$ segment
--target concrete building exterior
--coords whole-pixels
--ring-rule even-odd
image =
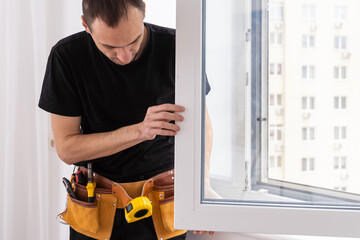
[[[269,178],[330,189],[360,194],[360,107],[360,33],[358,25],[360,21],[360,15],[356,11],[360,6],[360,0],[305,0],[301,1],[285,0],[271,0],[269,6],[269,28],[268,32],[269,60],[268,72],[269,76],[268,94],[269,118],[268,168]]]

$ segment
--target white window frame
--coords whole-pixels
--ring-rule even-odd
[[[305,158],[301,158],[301,170],[303,173],[306,172],[314,172],[315,170],[315,158],[313,157],[307,157],[309,158],[303,157]],[[304,167],[304,159],[305,161],[305,170]]]
[[[337,110],[346,110],[347,108],[347,97],[345,96],[335,96],[334,99],[334,109]]]
[[[270,44],[275,45],[282,45],[283,39],[283,33],[280,31],[272,31],[271,33],[270,31],[269,41],[270,39]]]
[[[312,4],[303,4],[302,7],[302,18],[304,22],[312,23],[316,22],[316,5]],[[313,13],[313,17],[312,15]]]
[[[270,70],[269,72],[271,76],[278,76],[282,75],[283,68],[281,63],[270,63]]]
[[[202,35],[202,0],[183,0],[177,2],[177,34],[176,57],[176,103],[185,106],[186,110],[183,114],[185,121],[179,123],[182,129],[176,137],[175,150],[175,229],[208,230],[227,232],[282,234],[334,236],[345,237],[360,237],[360,229],[353,224],[360,222],[360,208],[334,208],[293,207],[289,205],[281,207],[277,207],[270,204],[245,204],[241,202],[219,201],[202,202],[202,189],[202,129],[203,117],[205,105],[202,101],[202,60],[203,56]],[[245,87],[241,91],[244,103],[246,119],[243,123],[246,137],[251,135],[249,109],[245,106],[249,106],[250,94],[250,84],[246,85],[246,73],[241,80]],[[245,34],[250,24],[243,17],[240,31],[245,35],[239,40],[247,50],[251,43],[246,41]],[[248,2],[238,0],[241,5],[239,11],[250,13]],[[265,9],[265,2],[251,1],[258,7]],[[245,51],[242,63],[246,64],[250,53]],[[245,159],[249,158],[251,149],[246,148]],[[261,15],[264,21],[266,14]],[[328,226],[337,226],[336,228]]]
[[[271,16],[269,16],[269,20],[272,21],[283,22],[284,14],[284,7],[282,2],[271,2],[273,3],[269,3],[269,8],[272,8],[273,10],[273,15]]]
[[[343,80],[347,79],[347,66],[341,66],[338,65],[334,66],[334,79],[337,80]]]
[[[347,157],[345,156],[335,156],[334,159],[334,170],[338,171],[340,170],[342,171],[347,170],[347,163],[348,165]]]
[[[315,35],[311,34],[303,34],[301,40],[301,45],[303,49],[314,49],[315,47]]]
[[[346,50],[348,47],[348,37],[343,35],[338,35],[334,36],[334,49],[339,50]]]
[[[348,130],[346,126],[335,126],[334,129],[334,140],[337,141],[345,141],[347,138]]]
[[[347,13],[348,11],[346,6],[334,6],[334,20],[335,22],[339,22],[341,23],[346,21],[347,17]]]
[[[302,141],[314,141],[315,139],[315,127],[303,127],[302,130]]]
[[[273,169],[277,169],[277,168],[279,169],[283,167],[283,155],[276,154],[272,154],[274,155],[269,156],[269,168]],[[271,161],[272,160],[274,161]]]
[[[302,65],[301,70],[301,75],[302,79],[307,79],[311,80],[315,79],[316,75],[315,70],[315,66],[313,65]],[[304,68],[305,70],[305,75],[307,76],[304,76]]]
[[[302,111],[307,112],[314,111],[315,109],[315,97],[313,96],[302,96],[301,101],[301,107]],[[304,105],[305,102],[305,107]]]

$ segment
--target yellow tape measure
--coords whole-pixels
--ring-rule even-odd
[[[142,196],[143,197],[138,197],[134,199],[127,204],[125,208],[125,216],[128,223],[134,222],[150,216],[152,215],[152,205],[149,199],[149,198]]]

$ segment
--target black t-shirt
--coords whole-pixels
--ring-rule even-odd
[[[81,116],[81,127],[83,134],[106,132],[115,130],[122,127],[143,122],[148,107],[165,103],[174,103],[175,95],[175,30],[144,23],[149,30],[148,40],[141,56],[136,60],[124,66],[115,64],[98,49],[89,34],[85,32],[81,32],[62,39],[52,49],[48,61],[39,103],[39,107],[51,113],[67,116]],[[93,160],[94,171],[116,181],[125,181],[138,176],[150,176],[172,168],[174,164],[174,137],[157,136],[154,140],[146,141],[124,150],[113,155]],[[76,165],[85,165],[84,161]],[[207,92],[211,89],[207,84]]]

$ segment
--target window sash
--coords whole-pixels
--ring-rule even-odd
[[[290,205],[279,207],[273,204],[261,203],[250,203],[234,201],[202,201],[202,175],[203,171],[202,164],[202,146],[204,105],[202,90],[202,63],[203,57],[202,20],[203,0],[183,0],[177,2],[177,34],[176,57],[176,103],[186,107],[184,114],[186,121],[179,123],[182,129],[176,137],[175,146],[175,229],[195,229],[219,231],[282,234],[320,235],[327,236],[360,237],[360,228],[354,228],[353,223],[360,222],[359,208],[343,206],[337,209],[325,207],[314,207],[310,205],[306,207],[294,207]],[[267,39],[260,33],[265,32],[266,28],[262,23],[268,18],[261,9],[266,9],[265,1],[254,0],[250,2],[239,0],[237,2],[239,11],[248,11],[252,5],[252,17],[258,19],[251,24],[252,43],[246,42],[245,37],[241,38],[240,43],[246,46],[252,45],[254,51],[261,48],[262,44]],[[256,80],[267,76],[261,76],[267,69],[266,54],[262,51],[259,56],[263,64],[253,65],[252,74],[248,73],[251,81],[247,86],[245,79],[241,79],[245,86],[240,95],[249,103],[252,95],[254,101],[257,101],[257,97],[253,95],[250,86],[256,85]],[[257,132],[260,125],[266,131],[267,121],[252,120],[253,117],[258,118],[257,114],[252,114],[244,99],[244,107],[246,111],[246,119],[244,123],[246,136],[251,136],[252,125]],[[244,156],[247,160],[251,157],[260,158],[259,149],[249,147]],[[246,19],[242,18],[243,24],[239,31],[245,33],[250,26]],[[245,51],[244,58],[241,62],[245,63],[250,59],[249,52]],[[286,187],[291,186],[295,190],[298,184],[287,183]],[[268,180],[269,184],[281,184],[276,181]],[[330,228],[327,226],[336,224],[337,228]],[[349,196],[345,192],[338,196]],[[245,73],[246,66],[240,66]],[[329,224],[316,224],[319,222],[326,222]],[[266,115],[260,115],[260,120]],[[249,138],[247,144],[252,143]],[[264,224],[259,223],[259,218]],[[239,16],[245,16],[245,12]],[[262,140],[258,138],[255,142]]]

